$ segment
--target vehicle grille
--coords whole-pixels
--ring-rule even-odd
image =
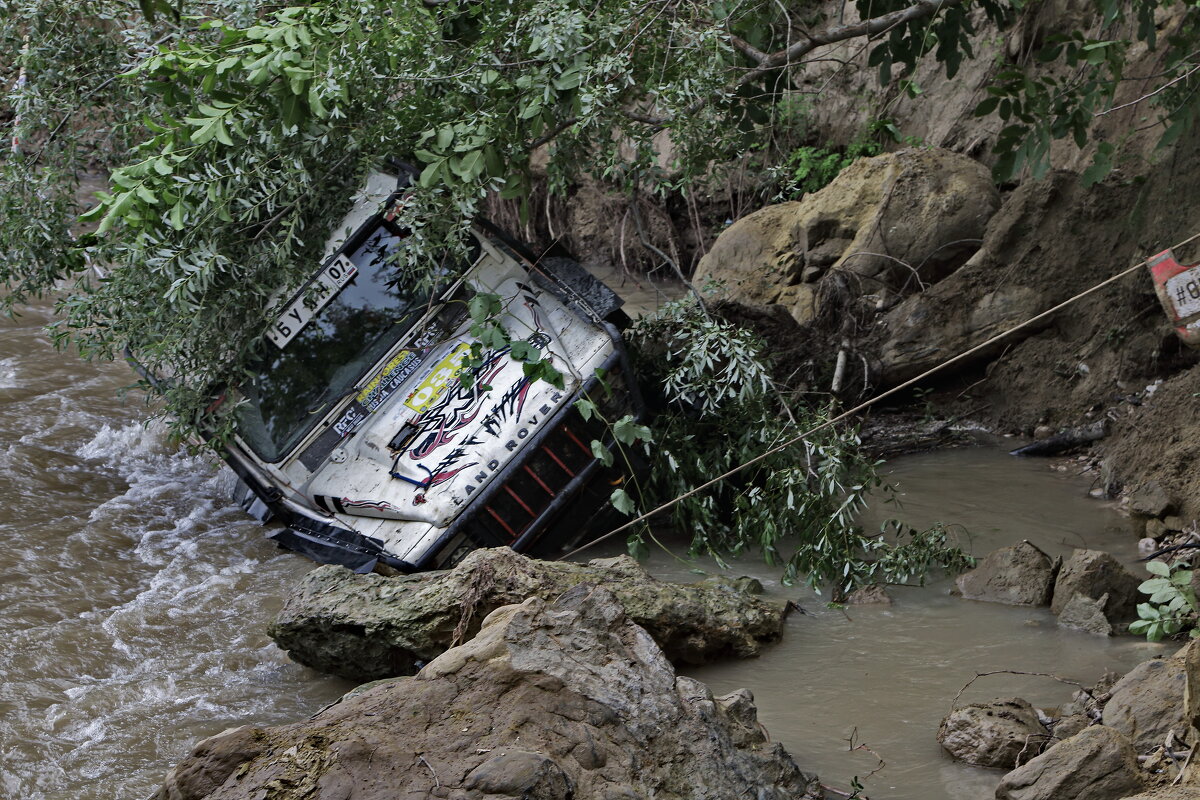
[[[468,535],[480,546],[513,545],[547,512],[572,481],[595,461],[590,442],[604,438],[604,427],[594,419],[586,423],[573,408],[563,420],[531,450],[521,463],[503,477],[502,482],[478,508],[472,509],[473,517],[467,528]]]

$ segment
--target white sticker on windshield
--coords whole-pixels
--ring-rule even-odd
[[[268,338],[282,350],[336,294],[338,290],[351,280],[357,273],[357,267],[345,255],[339,254],[330,264],[323,268],[313,282],[300,293],[276,320],[267,333]]]

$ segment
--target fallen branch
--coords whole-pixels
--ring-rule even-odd
[[[1046,456],[1053,455],[1100,440],[1106,435],[1106,420],[1101,420],[1090,425],[1073,429],[1067,431],[1010,451],[1010,455],[1021,456]]]
[[[970,686],[979,678],[1002,674],[1051,678],[1058,682],[1076,687],[1089,697],[1095,700],[1090,688],[1078,682],[1051,673],[1037,672],[1029,672],[1013,670],[995,670],[986,672],[979,672],[958,691],[951,703],[951,713],[955,710],[961,697]]]

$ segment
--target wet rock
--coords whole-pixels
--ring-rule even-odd
[[[1123,800],[1200,800],[1200,785],[1182,785],[1180,786],[1165,786],[1156,788],[1149,791],[1123,798]]]
[[[1110,597],[1106,594],[1099,599],[1094,599],[1082,594],[1075,594],[1059,614],[1058,622],[1060,626],[1102,636],[1111,636],[1114,632],[1112,624],[1106,616],[1105,609]]]
[[[847,597],[846,602],[849,605],[892,605],[894,601],[883,586],[875,584],[858,588]]]
[[[1146,537],[1156,540],[1162,539],[1169,534],[1169,530],[1163,521],[1156,518],[1151,518],[1146,521],[1145,528]]]
[[[1040,606],[1049,604],[1059,561],[1051,558],[1027,540],[1016,545],[998,549],[987,555],[976,568],[958,576],[956,584],[963,597],[969,599],[1016,605]]]
[[[1054,737],[1058,740],[1064,740],[1070,738],[1091,725],[1093,721],[1085,714],[1072,714],[1061,717],[1053,722],[1051,730]]]
[[[1178,655],[1171,658],[1160,658],[1144,661],[1129,672],[1112,688],[1110,697],[1103,710],[1103,723],[1130,738],[1139,752],[1145,752],[1163,743],[1169,730],[1174,728],[1178,734],[1183,734],[1188,725],[1185,715],[1184,699],[1187,676],[1183,657]]]
[[[599,586],[583,584],[551,602],[536,597],[491,613],[475,638],[440,655],[414,677],[383,681],[358,689],[305,722],[259,730],[259,743],[216,788],[186,800],[375,800],[437,796],[465,800],[670,797],[705,798],[755,797],[770,800],[819,797],[817,778],[801,771],[781,745],[768,742],[747,691],[716,698],[703,683],[678,676],[652,638],[629,619],[616,596]],[[182,798],[174,778],[161,788],[154,800]],[[194,755],[176,769],[175,776],[193,773]]]
[[[1142,582],[1112,556],[1101,551],[1077,549],[1061,568],[1055,581],[1051,611],[1060,615],[1075,596],[1080,595],[1097,601],[1107,594],[1107,602],[1103,607],[1104,614],[1109,621],[1115,623],[1126,622],[1136,619],[1136,607],[1140,597],[1137,588]]]
[[[977,766],[988,767],[1011,768],[1028,761],[1038,754],[1049,737],[1036,712],[1028,702],[1019,697],[957,708],[944,718],[939,728],[937,740],[955,758]]]
[[[1175,500],[1158,481],[1151,480],[1140,485],[1131,495],[1129,499],[1129,508],[1134,512],[1148,517],[1159,518],[1173,511],[1176,507]]]
[[[987,222],[999,206],[999,196],[986,169],[975,160],[941,149],[913,149],[857,160],[821,191],[806,195],[801,201],[773,205],[740,219],[722,233],[698,265],[694,281],[699,285],[712,281],[722,284],[728,298],[751,304],[776,303],[786,305],[797,320],[806,323],[818,312],[814,279],[853,284],[852,291],[862,296],[882,288],[907,294],[956,270],[977,247]]]
[[[602,583],[618,597],[632,619],[646,628],[674,662],[699,663],[718,655],[753,656],[762,644],[781,636],[785,610],[752,595],[758,582],[723,578],[689,586],[657,581],[628,556],[595,560],[586,564],[540,561],[516,554],[506,547],[472,552],[454,570],[389,578],[373,574],[359,575],[339,567],[323,566],[306,575],[289,597],[268,633],[298,663],[358,681],[414,673],[418,667],[474,633],[488,612],[535,596],[551,599],[582,583]]]
[[[245,726],[227,730],[203,741],[195,747],[190,756],[182,763],[168,772],[163,788],[156,796],[155,800],[203,800],[229,779],[241,765],[261,754],[266,749],[266,738],[261,729]]]
[[[1195,730],[1200,731],[1200,640],[1194,640],[1177,655],[1183,664],[1185,672],[1184,720]]]
[[[1088,727],[1078,734],[1055,745],[1037,757],[1005,775],[996,790],[996,800],[1118,800],[1143,789],[1144,784],[1137,766],[1136,755],[1130,741],[1119,732],[1103,725]]]

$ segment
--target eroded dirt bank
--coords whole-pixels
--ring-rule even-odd
[[[806,118],[813,143],[846,146],[878,119],[886,119],[908,138],[878,158],[858,161],[821,192],[764,208],[745,185],[731,184],[707,198],[691,196],[658,203],[585,182],[534,215],[522,235],[541,242],[560,241],[588,261],[624,268],[666,267],[638,241],[633,220],[640,217],[654,246],[694,272],[695,284],[721,283],[726,298],[739,304],[727,313],[767,337],[779,371],[802,390],[830,392],[840,353],[847,366],[835,389],[845,402],[858,401],[921,374],[1198,232],[1200,135],[1193,130],[1167,149],[1154,147],[1162,128],[1138,103],[1095,117],[1085,149],[1061,140],[1051,150],[1059,170],[994,187],[989,173],[999,120],[971,114],[990,82],[1007,65],[1031,66],[1034,76],[1055,68],[1035,65],[1030,55],[1053,31],[1087,22],[1088,6],[1069,0],[1033,4],[1012,29],[1001,33],[980,20],[974,42],[977,54],[951,82],[932,65],[919,69],[920,98],[905,97],[895,85],[879,88],[859,49],[833,46],[799,75],[797,89],[822,89]],[[919,391],[887,402],[888,408],[916,407],[921,415],[968,419],[997,432],[1041,438],[1106,419],[1106,438],[1095,446],[1102,485],[1115,492],[1158,481],[1185,522],[1200,514],[1200,476],[1188,469],[1200,432],[1188,414],[1198,354],[1180,345],[1160,309],[1148,272],[1141,270],[921,382]],[[1097,141],[1118,142],[1117,168],[1101,183],[1087,188],[1080,179]],[[1131,52],[1130,74],[1154,73],[1153,55]],[[1131,80],[1114,99],[1118,106],[1138,100],[1140,83]],[[1175,252],[1184,264],[1200,258],[1200,247],[1192,243]],[[1156,23],[1164,35],[1180,21],[1165,12]]]

